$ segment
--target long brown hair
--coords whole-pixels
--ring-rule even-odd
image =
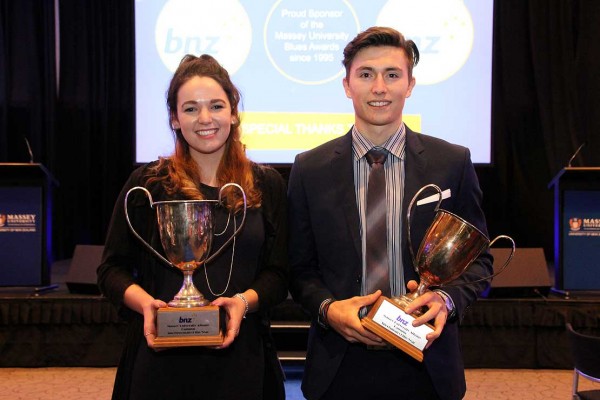
[[[244,190],[246,194],[248,207],[259,207],[261,203],[261,194],[255,184],[252,168],[252,164],[245,154],[245,147],[240,140],[241,134],[239,107],[241,94],[231,80],[227,70],[220,65],[212,56],[204,54],[198,57],[189,54],[183,57],[171,80],[167,94],[167,105],[170,122],[177,115],[177,98],[179,90],[187,81],[196,76],[213,78],[223,88],[231,106],[232,122],[229,136],[226,141],[224,152],[217,169],[216,177],[219,185],[223,185],[231,182],[239,184]],[[156,165],[149,170],[148,183],[160,181],[167,193],[172,194],[179,192],[189,199],[204,199],[199,189],[201,182],[198,164],[191,158],[189,146],[180,129],[174,129],[171,125],[175,138],[175,151],[170,157],[161,157]],[[232,188],[226,193],[227,205],[237,210],[243,205],[243,200],[239,191]],[[166,175],[158,172],[164,169],[168,170]]]

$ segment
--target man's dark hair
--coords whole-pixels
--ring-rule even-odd
[[[400,48],[406,53],[408,60],[408,78],[412,79],[412,68],[417,65],[419,58],[419,52],[415,43],[411,40],[406,40],[403,34],[392,28],[386,27],[371,27],[357,35],[344,49],[344,58],[342,62],[346,70],[346,76],[348,76],[352,63],[357,53],[362,49],[375,46],[390,46]]]

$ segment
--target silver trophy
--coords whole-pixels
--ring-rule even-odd
[[[125,196],[125,216],[131,232],[153,253],[166,264],[183,272],[183,283],[179,291],[169,303],[169,307],[159,309],[157,315],[157,337],[155,341],[155,347],[166,347],[200,345],[217,345],[222,343],[221,323],[219,308],[210,304],[193,284],[193,275],[196,269],[217,257],[241,231],[245,221],[247,205],[245,192],[238,184],[228,183],[221,187],[218,200],[178,200],[154,202],[150,193],[146,188],[139,186],[131,188]],[[236,187],[243,195],[243,214],[241,223],[220,248],[209,256],[213,237],[213,208],[217,205],[221,205],[223,192],[227,187]],[[127,207],[129,194],[139,189],[146,194],[150,203],[150,207],[156,209],[157,221],[161,242],[166,258],[149,244],[137,233],[130,220]]]
[[[422,314],[418,311],[409,315],[402,311],[416,298],[424,293],[431,286],[440,286],[450,283],[460,276],[471,263],[485,250],[501,238],[510,241],[512,248],[510,255],[498,272],[485,277],[480,277],[474,281],[455,285],[466,285],[490,279],[503,272],[513,257],[515,250],[515,243],[509,236],[501,235],[490,241],[480,230],[455,214],[439,208],[443,199],[441,189],[432,183],[423,187],[415,194],[408,207],[407,218],[408,244],[415,269],[421,279],[416,291],[402,296],[389,299],[383,296],[376,303],[362,322],[366,328],[373,331],[392,344],[408,353],[419,361],[423,359],[422,351],[427,341],[424,336],[434,328],[427,324],[416,327],[411,326],[411,321]],[[429,188],[435,189],[439,195],[435,210],[436,214],[433,221],[422,240],[416,256],[413,250],[410,230],[412,210],[415,202],[422,192]]]

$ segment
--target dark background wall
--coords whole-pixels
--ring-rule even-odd
[[[0,0],[0,162],[28,162],[29,156],[24,138],[29,140],[36,161],[45,164],[61,184],[55,190],[53,240],[54,259],[70,258],[76,244],[102,244],[117,193],[134,166],[134,0],[60,0],[57,7],[54,0]],[[518,247],[543,247],[548,260],[553,261],[553,196],[547,185],[582,142],[587,144],[574,161],[573,166],[600,166],[600,40],[600,2],[593,0],[496,0],[494,10],[493,85],[492,107],[493,165],[476,167],[484,194],[484,204],[490,235],[507,234],[516,240]],[[55,17],[60,21],[60,36],[55,36]],[[290,168],[281,166],[281,171],[285,176]],[[56,67],[57,57],[60,61],[60,72]]]

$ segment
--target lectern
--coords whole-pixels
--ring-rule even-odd
[[[51,262],[52,248],[51,243],[52,189],[56,182],[50,173],[42,164],[34,163],[0,163],[0,286],[39,286],[50,285],[49,266]]]
[[[567,295],[571,292],[592,292],[600,294],[600,167],[566,167],[561,170],[549,184],[549,188],[554,188],[554,245],[555,279],[554,290]]]

